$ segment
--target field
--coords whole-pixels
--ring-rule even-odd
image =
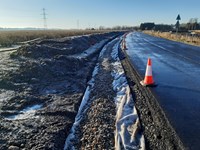
[[[1,31],[0,29],[0,47],[9,47],[18,43],[19,42],[27,41],[32,40],[38,38],[46,39],[59,38],[70,36],[81,35],[96,33],[103,33],[107,31],[103,30],[105,31],[95,30],[31,30],[7,31]]]
[[[149,31],[145,31],[143,32],[154,36],[155,36],[168,39],[171,40],[172,40],[185,43],[195,45],[200,46],[200,37],[194,36],[183,34],[178,34],[167,32],[161,32]],[[199,31],[198,32],[199,34]]]

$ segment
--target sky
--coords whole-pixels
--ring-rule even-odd
[[[157,24],[175,24],[177,15],[180,14],[181,18],[181,23],[187,23],[190,18],[198,18],[200,23],[200,10],[199,8],[200,4],[200,0],[0,0],[0,27],[7,28],[25,28],[23,27],[44,28],[43,18],[43,14],[42,10],[44,7],[46,11],[47,25],[48,28],[73,29],[98,28],[99,26],[110,27],[121,25],[119,26],[137,26],[144,22],[153,22]]]

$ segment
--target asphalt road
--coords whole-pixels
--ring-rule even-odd
[[[133,32],[128,34],[126,38],[127,46],[127,53],[130,57],[132,63],[140,75],[144,77],[148,57],[152,58],[153,77],[158,86],[152,88],[152,90],[159,102],[169,120],[184,144],[188,149],[195,150],[200,150],[200,47],[193,46],[181,43],[163,39],[155,37],[138,32]]]

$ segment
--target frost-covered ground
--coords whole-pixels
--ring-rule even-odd
[[[119,32],[112,33],[100,34],[53,40],[47,40],[37,41],[20,48],[15,52],[2,52],[1,54],[0,65],[2,69],[0,71],[0,149],[4,150],[11,149],[63,149],[66,138],[75,119],[81,101],[87,86],[87,82],[91,76],[92,71],[95,66],[98,55],[104,44],[117,35],[123,34]]]

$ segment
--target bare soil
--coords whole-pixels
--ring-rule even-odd
[[[120,32],[111,32],[113,33],[99,34],[69,38],[65,38],[54,40],[44,40],[35,42],[29,45],[27,45],[8,55],[7,62],[12,62],[8,64],[4,63],[4,68],[0,75],[0,144],[0,149],[4,150],[11,149],[63,149],[66,138],[73,123],[88,81],[90,79],[92,71],[96,63],[101,48],[95,53],[86,58],[83,59],[67,57],[71,55],[80,53],[95,44],[103,40],[107,39],[108,42],[115,37],[121,34]],[[41,106],[35,113],[26,114],[26,110],[35,106]],[[16,115],[18,118],[15,119]]]
[[[113,47],[116,43],[117,41],[115,40],[108,44],[104,53],[103,56],[98,59],[99,67],[98,73],[95,77],[95,81],[93,89],[91,92],[89,100],[91,104],[90,105],[86,115],[84,119],[82,120],[79,132],[79,139],[80,141],[77,140],[78,144],[79,142],[77,149],[111,149],[109,150],[114,149],[115,142],[114,139],[115,124],[116,109],[115,100],[114,102],[115,93],[113,90],[112,86],[113,78],[111,74],[112,68],[111,62],[113,61],[111,54]]]

